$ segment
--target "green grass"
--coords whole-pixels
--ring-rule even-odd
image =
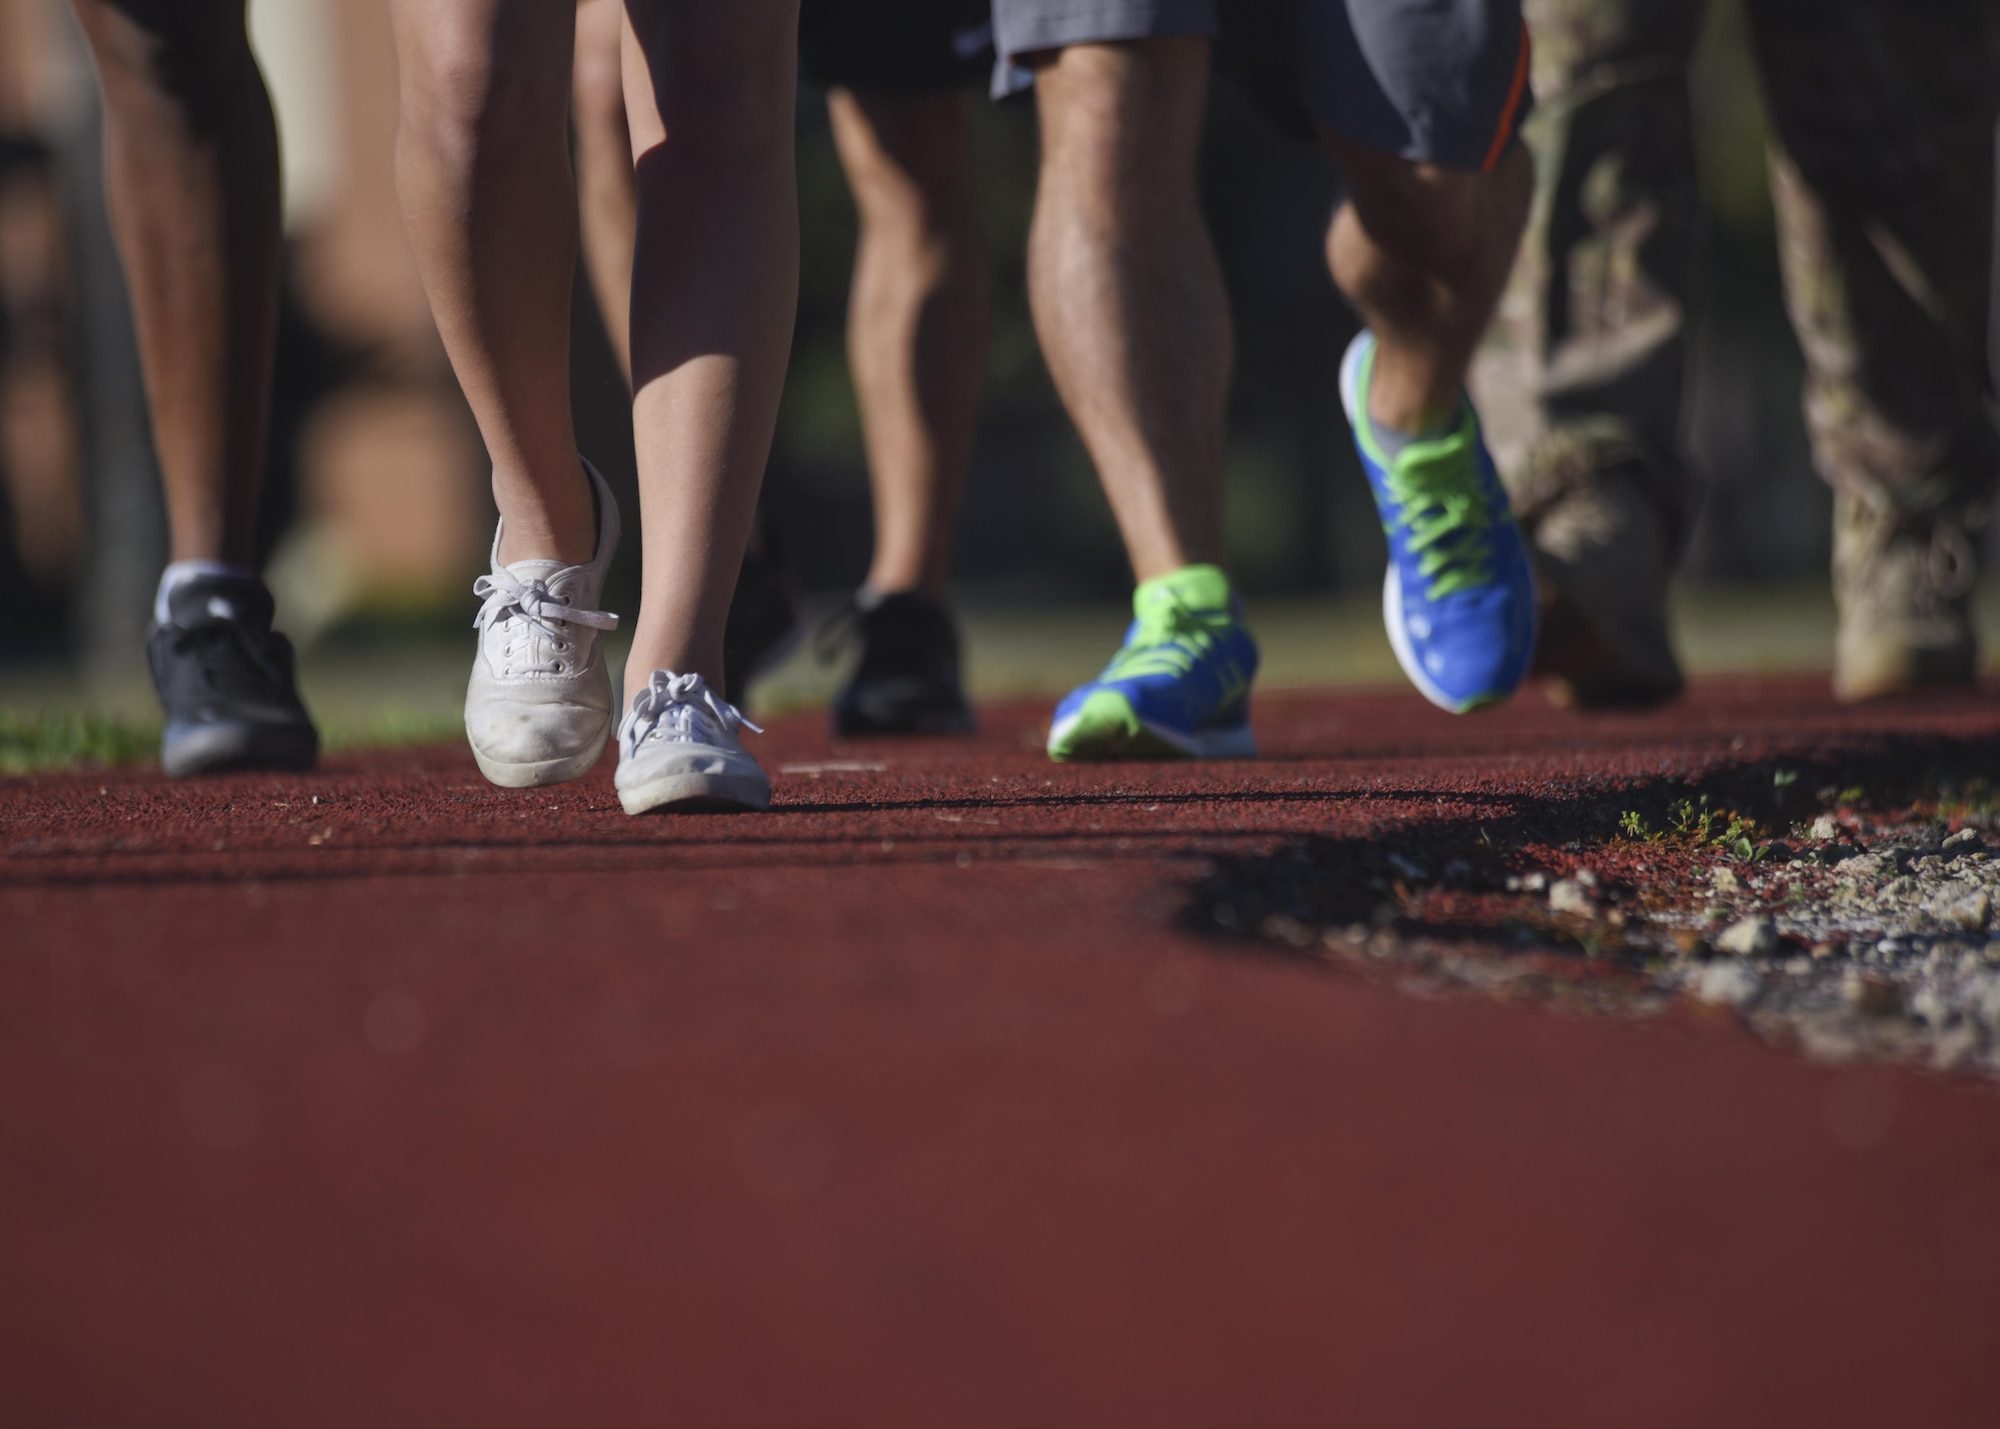
[[[322,746],[329,751],[411,746],[457,742],[465,738],[462,714],[455,710],[448,712],[389,706],[360,721],[352,722],[339,720],[322,724]]]
[[[112,767],[142,762],[157,757],[159,734],[158,724],[66,712],[46,712],[24,716],[0,710],[0,774],[20,774],[40,771]]]
[[[119,767],[154,762],[159,755],[160,725],[142,719],[49,710],[25,716],[0,710],[0,776]],[[463,722],[458,715],[390,708],[362,721],[340,721],[322,729],[323,749],[335,751],[445,743],[463,739]]]

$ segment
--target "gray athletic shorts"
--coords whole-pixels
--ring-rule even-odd
[[[1115,42],[1176,34],[1214,38],[1219,68],[1234,74],[1261,101],[1301,128],[1315,122],[1343,139],[1419,161],[1466,169],[1490,169],[1512,142],[1533,101],[1528,86],[1529,41],[1519,0],[992,0],[997,50],[996,93],[1012,92],[1032,81],[1031,56],[1073,44]]]

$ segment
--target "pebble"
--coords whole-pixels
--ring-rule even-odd
[[[1713,1005],[1724,1005],[1740,1008],[1752,1002],[1762,990],[1763,980],[1752,967],[1743,961],[1733,959],[1713,962],[1704,968],[1696,981],[1695,994],[1700,1001]]]
[[[1780,948],[1781,942],[1775,922],[1771,918],[1758,916],[1741,919],[1732,924],[1715,938],[1714,945],[1717,951],[1739,957],[1768,956]]]
[[[1815,819],[1810,829],[1810,835],[1813,840],[1821,842],[1831,841],[1839,837],[1840,827],[1836,817],[1830,813],[1821,815]]]
[[[1902,1009],[1902,995],[1895,983],[1879,975],[1862,973],[1851,973],[1842,981],[1841,992],[1842,1000],[1850,1010],[1867,1017],[1890,1017]]]
[[[1739,894],[1745,889],[1741,880],[1733,870],[1724,865],[1716,865],[1710,871],[1711,884],[1718,894]]]
[[[1968,931],[1983,931],[1991,919],[1991,897],[1985,889],[1962,883],[1948,883],[1943,885],[1927,904],[1928,911],[1940,920]]]
[[[1950,1002],[1936,986],[1927,986],[1919,989],[1909,1001],[1909,1010],[1916,1016],[1935,1028],[1941,1028],[1951,1020],[1953,1010]]]
[[[1548,900],[1551,911],[1559,913],[1591,913],[1593,905],[1589,893],[1583,884],[1573,879],[1559,879],[1548,888]]]
[[[1987,975],[1980,978],[1969,991],[1966,1001],[1973,1016],[1987,1027],[1996,1037],[2000,1037],[2000,976]]]
[[[1969,1025],[1960,1024],[1941,1035],[1932,1048],[1931,1063],[1934,1070],[1942,1072],[1955,1071],[1969,1063],[1979,1050],[1980,1038],[1978,1031]]]
[[[1977,830],[1966,828],[1944,839],[1942,846],[1947,849],[1955,849],[1966,851],[1980,847],[1982,842]]]

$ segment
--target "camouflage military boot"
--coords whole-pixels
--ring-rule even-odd
[[[1678,696],[1685,683],[1669,637],[1666,602],[1678,541],[1659,496],[1659,482],[1636,457],[1596,471],[1574,471],[1528,500],[1521,515],[1533,548],[1543,600],[1542,631],[1532,673],[1541,676],[1554,703],[1590,709],[1647,708]]]
[[[1842,490],[1835,497],[1833,576],[1839,619],[1833,684],[1836,698],[1850,703],[1930,687],[1970,684],[1976,675],[1977,649],[1970,618],[1970,596],[1978,573],[1974,532],[1985,523],[1981,506],[1962,502],[1922,516],[1903,516]]]

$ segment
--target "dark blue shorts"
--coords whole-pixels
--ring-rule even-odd
[[[1280,115],[1304,125],[1315,123],[1343,139],[1417,161],[1473,170],[1491,169],[1513,140],[1532,103],[1528,80],[1530,50],[1520,0],[993,0],[995,38],[1001,61],[995,88],[1004,92],[1030,80],[1022,58],[1074,44],[1112,42],[1171,35],[1203,36],[1216,40],[1218,65]]]

